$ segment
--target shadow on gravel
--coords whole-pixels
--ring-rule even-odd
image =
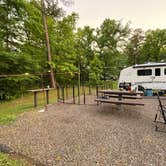
[[[142,118],[142,115],[140,111],[141,111],[141,107],[139,112],[139,110],[135,110],[140,108],[127,107],[125,106],[113,106],[107,105],[103,105],[101,106],[100,106],[96,112],[99,112],[97,113],[101,116],[113,117],[112,116],[123,119],[138,119]]]
[[[4,153],[8,153],[8,154],[12,153],[12,149],[9,147],[3,144],[0,144],[0,152]]]
[[[36,166],[47,166],[43,164],[38,161],[35,160],[27,156],[20,153],[18,153],[14,152],[11,148],[3,144],[0,144],[0,152],[3,153],[8,154],[11,158],[21,160],[25,160],[29,165]]]

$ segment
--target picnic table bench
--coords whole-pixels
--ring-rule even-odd
[[[144,93],[140,92],[133,92],[127,91],[113,90],[107,89],[109,90],[101,90],[97,92],[103,95],[100,95],[102,96],[97,95],[97,99],[94,100],[98,103],[107,103],[121,105],[132,105],[137,106],[135,105],[144,106],[144,103],[138,102],[137,99],[142,99],[142,94]],[[111,98],[115,98],[119,99],[115,101],[113,100],[111,100]],[[128,99],[132,99],[132,102],[131,100],[127,100]],[[124,98],[125,100],[123,100]]]
[[[135,103],[137,102],[122,101],[113,101],[106,99],[95,99],[96,102],[103,103],[108,103],[120,105],[122,104],[125,105],[132,105],[136,106],[137,105],[144,106],[144,103],[137,103],[139,102]]]
[[[98,93],[107,94],[111,95],[109,94],[113,95],[111,94],[116,95],[123,95],[136,96],[140,95],[141,97],[143,94],[143,92],[136,92],[130,91],[118,90],[114,90],[109,89],[105,90],[99,90]]]
[[[121,97],[124,99],[143,99],[142,96],[129,96],[125,95]],[[107,96],[111,98],[111,97],[114,98],[119,98],[119,96],[115,95],[104,95]]]

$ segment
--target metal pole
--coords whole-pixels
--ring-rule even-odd
[[[84,90],[84,105],[86,103],[86,99],[85,92]]]
[[[62,96],[63,104],[65,100],[64,91],[64,87],[62,87]]]
[[[99,88],[97,84],[96,87],[96,92],[97,100],[99,97],[98,88]],[[97,106],[99,104],[98,100],[97,102]]]
[[[73,104],[75,104],[75,86],[73,84]]]
[[[78,104],[80,104],[80,65],[79,63],[79,67],[78,80]]]
[[[96,85],[96,95],[98,99],[98,85]]]

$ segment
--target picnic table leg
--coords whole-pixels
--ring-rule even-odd
[[[34,107],[37,107],[37,92],[34,92]]]
[[[49,104],[49,90],[46,90],[46,103]]]
[[[119,94],[119,99],[121,102],[122,98],[122,94]]]
[[[119,94],[119,96],[118,100],[121,101],[122,101],[122,94]],[[122,110],[122,105],[120,104],[118,108],[120,109],[118,110]]]

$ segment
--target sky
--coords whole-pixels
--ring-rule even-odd
[[[91,27],[95,28],[100,26],[106,17],[107,18],[118,20],[121,20],[123,24],[128,23],[126,22],[131,22],[131,23],[130,27],[135,28],[141,28],[144,30],[161,28],[160,29],[166,28],[166,0],[74,0],[74,4],[72,6],[68,7],[67,8],[67,12],[68,14],[72,12],[73,11],[79,14],[78,26],[81,27],[88,25]]]

